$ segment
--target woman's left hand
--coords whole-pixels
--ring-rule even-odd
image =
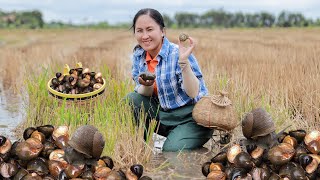
[[[182,42],[179,40],[178,39],[179,45],[179,61],[183,61],[187,60],[189,56],[190,56],[192,52],[195,47],[195,43],[192,37],[189,36],[187,40],[185,41],[188,41],[189,39],[190,45],[185,47],[183,44],[183,42]]]

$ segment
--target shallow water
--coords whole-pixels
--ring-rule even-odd
[[[206,148],[196,150],[177,152],[163,152],[158,154],[152,158],[151,163],[156,169],[151,171],[144,174],[150,176],[153,180],[175,179],[180,180],[195,179],[193,180],[200,179],[205,179],[201,171],[201,167],[204,162],[209,161],[212,157],[211,151]]]
[[[22,120],[22,116],[21,107],[22,102],[18,94],[13,94],[7,95],[10,93],[9,92],[3,89],[3,86],[1,81],[0,86],[0,134],[6,136],[7,138],[8,136],[11,141],[15,141],[17,139],[14,135],[13,131],[16,127]]]

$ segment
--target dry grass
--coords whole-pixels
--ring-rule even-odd
[[[262,106],[270,112],[279,130],[289,125],[293,125],[289,128],[319,129],[320,111],[320,62],[319,58],[320,52],[320,29],[246,29],[216,30],[196,29],[174,30],[168,29],[167,36],[175,43],[179,33],[186,32],[197,40],[197,46],[194,52],[199,62],[208,88],[211,94],[215,94],[222,89],[227,90],[237,110],[240,119],[242,115],[253,108]],[[113,78],[122,82],[131,78],[130,70],[131,66],[130,55],[135,44],[131,31],[122,29],[118,30],[40,30],[36,31],[26,30],[0,30],[0,45],[0,71],[4,89],[11,89],[10,93],[24,93],[23,82],[30,72],[42,73],[43,68],[49,68],[53,71],[60,71],[63,64],[74,64],[80,60],[84,66],[89,67],[94,71],[98,71],[104,65],[109,66]],[[124,134],[123,148],[118,152],[126,151],[124,145],[128,140]],[[141,142],[135,142],[138,146],[142,146]],[[127,149],[131,149],[132,143]]]
[[[206,30],[190,30],[189,34],[198,39],[198,45],[195,53],[202,67],[202,70],[211,93],[216,93],[220,89],[226,89],[237,108],[240,116],[244,113],[255,107],[263,106],[271,113],[279,128],[292,124],[292,128],[301,127],[300,124],[307,122],[307,126],[314,128],[319,128],[320,102],[320,89],[319,85],[320,75],[320,63],[319,59],[320,49],[320,40],[319,29],[258,29],[256,30],[218,30],[214,31]]]

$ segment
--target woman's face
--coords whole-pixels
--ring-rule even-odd
[[[160,51],[162,43],[162,38],[164,34],[163,30],[161,30],[159,25],[148,15],[141,15],[137,20],[135,26],[135,37],[138,42],[138,43],[143,49],[147,51],[153,56],[154,56]]]

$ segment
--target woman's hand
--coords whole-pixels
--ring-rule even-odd
[[[189,39],[190,45],[185,47],[183,44],[183,42],[181,42],[178,38],[179,45],[178,43],[179,47],[179,61],[186,61],[191,54],[193,50],[195,47],[195,43],[193,39],[194,38],[192,38],[189,36],[186,41],[188,41]]]
[[[155,80],[148,80],[144,81],[140,76],[138,79],[139,83],[145,86],[152,86],[153,85]]]

